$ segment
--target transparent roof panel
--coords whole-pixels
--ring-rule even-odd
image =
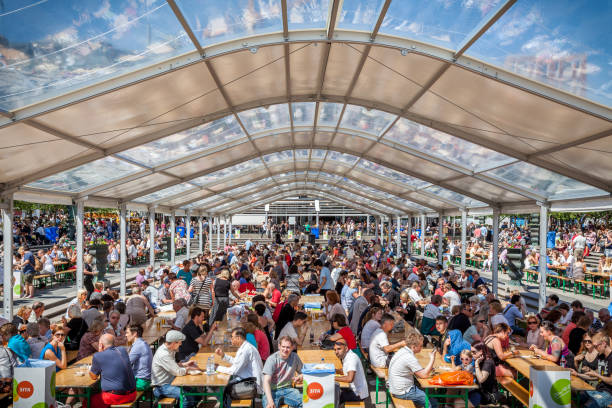
[[[322,159],[324,158],[327,151],[326,150],[318,149],[312,149],[311,159]]]
[[[243,172],[252,170],[258,167],[263,167],[260,158],[256,158],[241,163],[236,165],[231,166],[197,178],[190,181],[193,183],[202,186],[204,186],[222,179],[231,175]]]
[[[314,28],[324,29],[326,26],[328,14],[329,0],[310,0],[306,1],[302,0],[287,0],[288,26],[289,30],[298,29],[316,29]]]
[[[308,126],[312,128],[314,121],[315,102],[296,102],[291,104],[293,112],[293,117],[294,127],[303,126]]]
[[[113,157],[108,156],[103,158],[42,179],[26,185],[35,188],[72,193],[82,191],[135,173],[142,169],[137,166]]]
[[[337,152],[339,151],[330,150],[328,153],[327,160],[336,161],[344,163],[351,165],[355,163],[355,162],[360,159],[356,156],[349,154],[343,153]]]
[[[434,129],[415,123],[402,117],[385,135],[384,139],[410,147],[474,171],[479,171],[509,163],[515,159],[497,152],[466,141]]]
[[[287,150],[285,151],[272,153],[263,156],[263,160],[267,163],[273,163],[286,160],[293,160],[293,151],[291,150]]]
[[[245,111],[239,113],[240,118],[247,131],[252,134],[272,129],[285,128],[290,127],[289,111],[288,104],[279,104],[275,105],[272,105],[267,108],[261,107]]]
[[[407,185],[414,188],[421,188],[430,185],[428,182],[409,176],[405,174],[386,167],[370,161],[366,159],[361,159],[355,168],[369,171],[378,175]]]
[[[231,115],[205,124],[146,144],[126,151],[118,155],[137,162],[146,166],[153,167],[162,163],[177,159],[192,154],[235,140],[246,137],[239,124],[233,115]]]
[[[213,195],[193,203],[183,206],[186,208],[204,208],[212,203],[214,203],[221,200],[225,198],[220,195]]]
[[[134,199],[134,201],[139,202],[149,203],[173,196],[195,188],[193,185],[185,183],[181,183],[149,194],[138,198]]]
[[[389,126],[396,117],[396,115],[374,109],[370,109],[355,105],[347,105],[346,109],[342,118],[341,127],[360,131],[378,136]]]
[[[317,126],[323,126],[336,127],[338,123],[342,109],[343,105],[338,103],[324,102],[320,102],[319,106]]]
[[[439,197],[456,202],[469,207],[486,207],[487,204],[447,189],[437,186],[431,186],[422,190],[422,191],[431,193]]]
[[[466,54],[532,79],[608,106],[612,105],[612,97],[610,61],[612,60],[612,44],[609,39],[609,26],[612,13],[612,1],[579,2],[568,0],[521,0],[515,4],[478,40],[467,50]]]
[[[195,0],[176,0],[179,6],[199,42],[203,46],[253,35],[272,32],[282,31],[282,13],[280,0],[231,0],[217,1]]]
[[[315,173],[310,172],[308,177],[315,177],[319,176],[320,177],[324,177],[335,182],[339,182],[346,179],[339,175],[325,172],[321,172]]]
[[[310,152],[309,150],[305,149],[299,149],[294,152],[295,158],[297,160],[307,160],[309,156]]]
[[[533,190],[541,195],[545,196],[552,200],[559,199],[579,198],[606,195],[605,191],[599,189],[539,167],[523,162],[518,162],[513,164],[495,169],[482,174],[492,176],[508,183],[517,185],[526,189]]]
[[[0,66],[0,108],[13,109],[48,98],[75,88],[87,85],[194,50],[194,46],[189,40],[168,4],[165,0],[154,0],[142,1],[124,0],[104,1],[92,0],[34,1],[3,1],[0,13],[0,30],[2,62]]]
[[[434,44],[451,49],[456,50],[461,42],[465,40],[470,33],[482,21],[487,19],[503,1],[497,0],[473,1],[469,0],[461,1],[433,0],[411,0],[409,1],[392,1],[379,32],[387,34],[398,36]]]
[[[344,0],[342,3],[342,8],[337,26],[340,29],[345,29],[365,31],[372,31],[379,16],[385,1],[383,0]]]

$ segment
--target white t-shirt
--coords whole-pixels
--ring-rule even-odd
[[[371,319],[363,326],[361,336],[361,345],[364,350],[368,350],[371,342],[372,337],[375,331],[381,327],[379,322],[374,319]]]
[[[461,304],[461,299],[457,292],[450,290],[451,291],[445,293],[442,298],[449,299],[449,306],[451,310],[454,305],[460,306]]]
[[[351,371],[355,372],[354,378],[352,383],[350,383],[350,387],[353,391],[359,398],[363,399],[367,398],[369,394],[368,387],[362,364],[359,358],[353,351],[349,350],[346,354],[342,362],[343,366],[343,374],[346,375]]]
[[[423,298],[416,289],[412,288],[408,291],[408,294],[410,298],[413,302],[418,302],[422,300],[423,300]]]
[[[423,369],[413,352],[409,347],[403,347],[396,352],[389,363],[388,380],[389,391],[395,395],[402,395],[408,392],[414,385],[414,373]]]
[[[379,327],[374,333],[371,340],[369,348],[369,355],[370,361],[374,367],[379,367],[383,368],[386,367],[387,357],[387,353],[382,348],[389,345],[387,334]]]
[[[288,322],[283,328],[280,332],[278,338],[279,339],[284,336],[288,336],[296,340],[298,340],[298,335],[296,330],[292,322]]]

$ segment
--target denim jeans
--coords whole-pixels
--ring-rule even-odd
[[[164,384],[153,388],[153,392],[155,397],[159,399],[165,397],[173,398],[180,402],[181,398],[181,387],[173,386],[169,384]],[[188,408],[192,407],[196,405],[196,396],[185,396],[183,402],[183,407]]]
[[[420,389],[413,385],[408,392],[402,395],[395,395],[396,397],[401,399],[413,401],[416,405],[425,407],[428,399],[424,391],[420,390]],[[433,408],[437,408],[438,404],[436,400],[432,398],[433,399],[429,399],[429,407]]]
[[[585,401],[583,406],[586,408],[605,408],[612,404],[612,395],[605,391],[584,391],[581,396],[584,397],[584,401]]]
[[[292,408],[302,408],[303,403],[302,400],[302,393],[298,389],[287,387],[271,391],[273,400],[276,407],[280,407],[282,402]],[[268,400],[264,392],[262,399],[262,407],[266,408]]]

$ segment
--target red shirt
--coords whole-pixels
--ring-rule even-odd
[[[281,309],[283,308],[286,303],[286,301],[284,302],[279,303],[275,309],[272,317],[275,322],[277,322],[278,319],[280,314]]]
[[[251,282],[247,282],[247,283],[240,284],[239,291],[240,293],[244,293],[246,291],[251,291],[255,292],[256,290],[255,286]]]
[[[337,333],[341,335],[346,341],[349,349],[353,350],[357,348],[356,340],[354,335],[349,326],[343,326]]]
[[[280,301],[281,297],[281,291],[277,289],[274,289],[270,301],[278,305]]]

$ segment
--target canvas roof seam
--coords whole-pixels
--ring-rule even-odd
[[[358,63],[346,93],[344,106],[339,118],[337,126],[329,143],[330,147],[332,145],[336,137],[338,129],[342,120],[347,104],[346,100],[350,98],[359,78],[364,65],[369,55],[372,45],[368,43],[361,54],[360,60]],[[392,0],[386,0],[380,12],[375,25],[370,35],[370,42],[374,42],[378,33],[378,31],[383,21],[390,4]],[[321,167],[323,167],[327,158],[327,152]],[[356,161],[355,165],[362,159],[360,158]],[[329,49],[328,54],[329,56]]]

